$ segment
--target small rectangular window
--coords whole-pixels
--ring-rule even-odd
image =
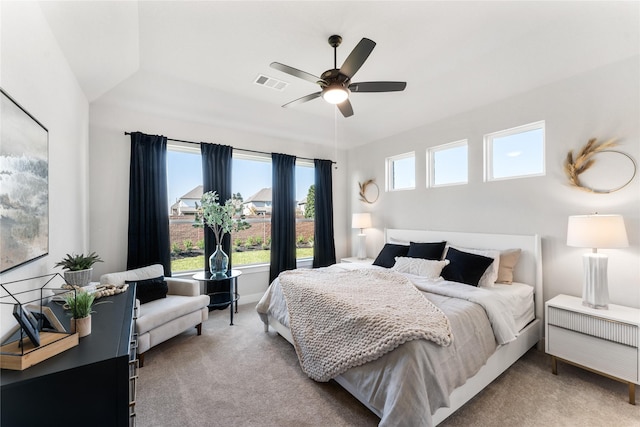
[[[545,175],[545,121],[534,123],[485,135],[485,181],[490,181],[515,178]]]
[[[434,147],[428,149],[427,154],[428,173],[427,180],[429,187],[435,187],[449,185],[466,184],[468,181],[468,143],[466,139]]]
[[[387,184],[386,186],[388,191],[415,189],[415,152],[411,152],[387,158],[386,160],[387,174]]]

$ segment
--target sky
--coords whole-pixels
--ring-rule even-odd
[[[499,179],[520,176],[535,175],[544,173],[544,128],[539,128],[493,137],[490,150],[492,173],[489,179]],[[458,142],[435,147],[433,151],[434,161],[434,181],[431,185],[442,185],[468,182],[468,148],[465,140],[464,145]],[[410,156],[394,160],[393,173],[395,189],[415,188],[415,157]]]
[[[524,175],[544,173],[544,128],[539,128],[493,139],[492,152],[493,178],[498,179],[514,175]],[[168,164],[168,181],[169,205],[173,204],[180,197],[202,183],[201,158],[199,152],[189,152],[168,150],[167,160]],[[254,160],[234,158],[232,168],[232,192],[241,194],[245,200],[263,188],[271,187],[271,163],[268,158],[263,161],[258,157]],[[467,169],[460,170],[460,165],[467,165],[467,148],[458,146],[447,150],[437,151],[437,167],[436,184],[455,182],[467,182]],[[415,188],[415,158],[409,157],[395,161],[394,175],[397,188]],[[307,196],[309,187],[314,184],[314,167],[296,166],[296,201],[303,200]]]
[[[173,204],[180,197],[202,183],[201,157],[199,153],[193,153],[168,150],[167,158],[168,168],[168,179],[169,205]],[[232,192],[241,194],[244,200],[256,193],[263,188],[271,187],[271,161],[257,161],[234,158],[232,166]],[[314,184],[314,167],[296,166],[296,201],[306,198],[309,187]]]

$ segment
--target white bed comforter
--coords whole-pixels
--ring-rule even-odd
[[[317,381],[328,381],[352,367],[358,366],[378,358],[408,341],[419,339],[431,341],[443,346],[451,345],[452,337],[448,318],[415,287],[409,279],[398,273],[376,269],[341,271],[330,268],[300,269],[283,272],[278,276],[278,282],[284,294],[290,321],[289,327],[301,367],[308,376]]]
[[[419,289],[428,291],[427,298],[441,309],[449,319],[454,338],[452,345],[445,347],[423,340],[410,341],[374,361],[350,369],[340,376],[340,383],[350,391],[358,393],[381,418],[380,426],[432,426],[431,414],[441,407],[449,405],[449,395],[456,388],[462,385],[483,366],[499,344],[513,340],[517,334],[509,310],[504,310],[505,305],[496,294],[485,290],[451,282],[439,282],[427,281],[416,276],[406,275]],[[276,278],[256,307],[261,318],[267,324],[270,316],[288,328],[289,320],[285,299]],[[354,264],[336,264],[331,269],[381,268]]]
[[[460,283],[441,280],[435,281],[412,275],[407,275],[415,286],[419,289],[426,292],[462,299],[479,304],[484,308],[491,325],[498,344],[505,344],[516,339],[518,332],[507,300],[485,289]]]

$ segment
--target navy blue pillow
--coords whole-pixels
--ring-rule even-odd
[[[395,257],[402,257],[406,256],[410,246],[394,244],[386,243],[374,261],[373,265],[389,268],[393,267],[395,263]]]
[[[441,260],[446,245],[445,241],[440,242],[420,243],[410,242],[409,250],[406,256],[414,258],[420,258],[430,260]]]
[[[441,275],[445,280],[458,282],[467,284],[478,287],[478,283],[485,271],[493,263],[493,258],[461,251],[449,247],[445,258],[451,262],[443,268]]]
[[[165,298],[168,292],[168,286],[163,276],[149,279],[126,281],[126,283],[136,283],[136,296],[141,304],[160,299]]]

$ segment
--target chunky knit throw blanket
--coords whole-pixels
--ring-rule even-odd
[[[429,340],[446,347],[453,341],[449,320],[443,312],[418,291],[408,279],[398,273],[367,269],[346,271],[332,271],[328,269],[309,270],[294,270],[280,273],[279,280],[287,305],[294,344],[302,369],[308,376],[317,381],[327,381],[351,368],[376,359],[406,342],[417,339]]]

